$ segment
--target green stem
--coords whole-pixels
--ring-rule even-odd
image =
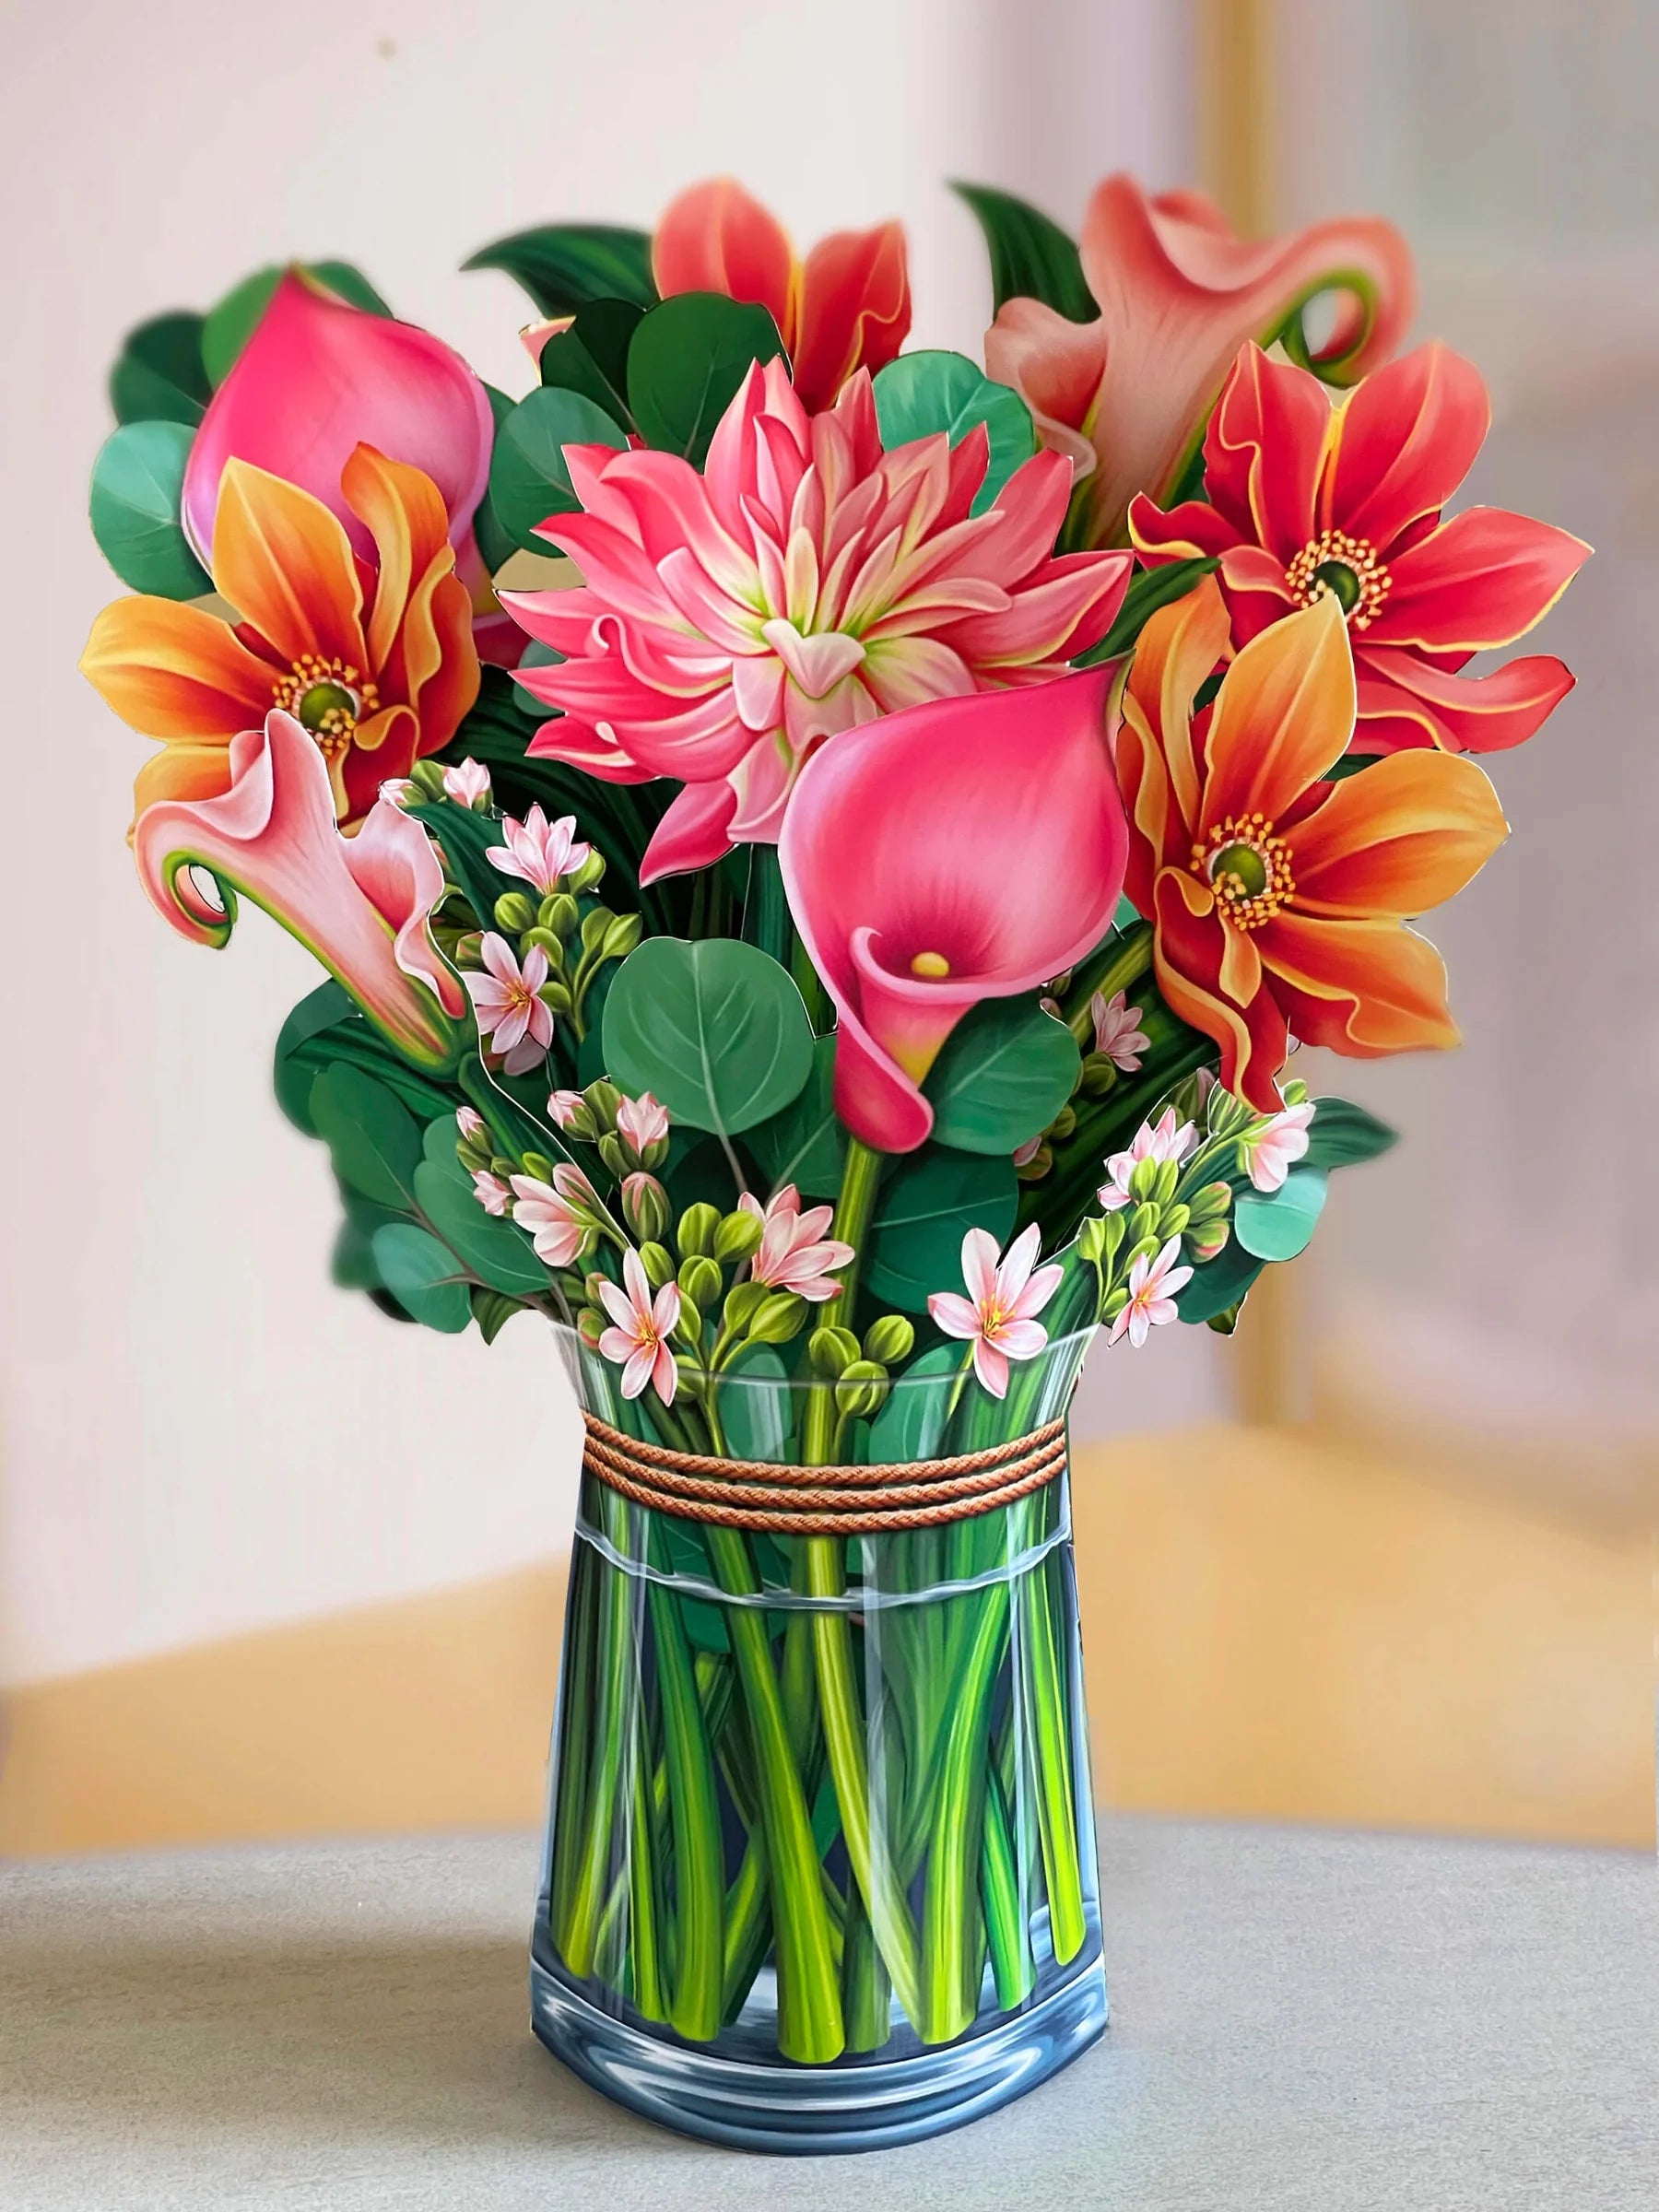
[[[677,2031],[689,2041],[712,2041],[720,2027],[723,1964],[724,1859],[713,1767],[691,1658],[676,1597],[661,1584],[651,1584],[650,1598],[665,1743],[677,1885],[675,1912],[675,1971],[669,2016]]]
[[[629,1579],[606,1563],[597,1567],[600,1582],[597,1666],[594,1729],[597,1746],[588,1793],[588,1813],[559,1945],[566,1964],[576,1978],[584,1980],[594,1969],[600,1918],[612,1877],[611,1856],[613,1822],[621,1796],[625,1759],[633,1699],[633,1640]],[[606,1529],[614,1543],[617,1531]]]
[[[550,1932],[561,1957],[565,1954],[575,1875],[582,1854],[582,1835],[593,1712],[594,1582],[603,1566],[597,1555],[582,1543],[574,1559],[566,1631],[567,1676],[559,1692],[562,1716],[553,1834],[549,1912]]]
[[[987,1933],[999,2009],[1008,2011],[1024,2003],[1035,1987],[1036,1971],[1030,1944],[1028,1903],[1004,1791],[994,1760],[986,1771],[984,1820],[979,1869],[980,1895]]]
[[[629,1841],[631,1924],[630,1945],[634,2006],[645,2019],[658,2022],[665,2017],[660,1943],[662,1929],[657,1872],[652,1840],[653,1817],[649,1801],[648,1759],[641,1741],[644,1714],[640,1705],[633,1758],[632,1805]]]
[[[1006,1583],[976,1594],[970,1646],[952,1706],[934,1833],[929,1854],[924,1923],[924,2039],[931,2043],[948,2041],[968,2029],[979,2006],[980,1953],[975,1940],[975,1885],[981,1854],[981,1830],[985,1791],[990,1697],[1007,1635],[1008,1598]]]
[[[1022,1579],[1018,1594],[1021,1620],[1019,1684],[1035,1773],[1040,1841],[1050,1909],[1053,1947],[1056,1960],[1065,1964],[1080,1950],[1086,1935],[1067,1712],[1068,1698],[1058,1648],[1050,1580],[1053,1553]]]

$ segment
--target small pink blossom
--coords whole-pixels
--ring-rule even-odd
[[[585,1107],[585,1100],[580,1090],[559,1089],[550,1094],[547,1103],[547,1112],[559,1130],[568,1130],[572,1126],[579,1113]]]
[[[1063,1269],[1054,1264],[1033,1270],[1041,1241],[1041,1229],[1034,1222],[1018,1238],[999,1262],[995,1240],[983,1229],[970,1230],[963,1241],[961,1265],[968,1298],[947,1292],[931,1294],[927,1309],[938,1327],[950,1336],[972,1342],[975,1372],[985,1390],[999,1399],[1006,1394],[1009,1359],[1029,1360],[1042,1352],[1048,1341],[1047,1330],[1033,1318],[1048,1302],[1062,1279]]]
[[[489,1171],[474,1171],[472,1179],[474,1196],[488,1214],[497,1217],[507,1215],[510,1194],[507,1184]]]
[[[1177,1125],[1174,1108],[1167,1108],[1156,1125],[1144,1123],[1128,1150],[1112,1156],[1106,1162],[1110,1181],[1099,1190],[1099,1201],[1107,1211],[1120,1210],[1132,1202],[1131,1180],[1135,1169],[1146,1160],[1159,1164],[1184,1159],[1195,1139],[1194,1126],[1191,1122]]]
[[[442,786],[446,796],[469,807],[488,796],[490,789],[489,772],[483,763],[469,758],[454,765],[447,767],[442,771]]]
[[[593,1215],[598,1202],[591,1185],[579,1170],[564,1162],[554,1166],[552,1185],[528,1175],[515,1175],[510,1180],[513,1195],[512,1219],[531,1236],[537,1257],[551,1268],[574,1265],[593,1225]]]
[[[1178,1235],[1170,1239],[1154,1257],[1144,1254],[1133,1262],[1128,1280],[1129,1300],[1112,1324],[1108,1341],[1115,1343],[1126,1333],[1134,1348],[1143,1347],[1151,1327],[1179,1319],[1175,1296],[1193,1277],[1193,1267],[1177,1265],[1182,1239]]]
[[[378,798],[392,806],[401,807],[424,796],[407,778],[397,777],[382,781],[378,787]]]
[[[747,1191],[739,1200],[740,1208],[763,1222],[762,1240],[751,1262],[751,1279],[775,1288],[789,1291],[811,1302],[823,1302],[841,1294],[841,1286],[830,1279],[830,1271],[845,1267],[853,1257],[853,1246],[842,1241],[823,1238],[833,1218],[833,1208],[827,1204],[801,1211],[798,1189],[791,1183],[776,1193],[765,1207]]]
[[[1239,1139],[1243,1162],[1253,1186],[1265,1193],[1277,1192],[1284,1184],[1291,1165],[1305,1155],[1309,1147],[1308,1127],[1316,1111],[1313,1102],[1310,1101],[1281,1111],[1253,1133]]]
[[[1096,1052],[1110,1057],[1119,1071],[1126,1074],[1137,1072],[1141,1065],[1140,1054],[1149,1046],[1149,1038],[1135,1026],[1142,1018],[1142,1008],[1125,1005],[1125,993],[1119,989],[1109,1002],[1101,992],[1095,992],[1090,1002]]]
[[[456,1111],[455,1118],[461,1138],[470,1143],[476,1142],[487,1135],[487,1125],[482,1115],[469,1105],[462,1105]]]
[[[486,857],[500,872],[526,880],[542,897],[549,893],[560,877],[580,868],[590,856],[591,845],[575,841],[575,818],[573,815],[548,821],[540,805],[533,805],[523,824],[507,816],[500,824],[508,843],[487,850]]]
[[[649,1280],[638,1253],[630,1250],[624,1255],[624,1288],[607,1281],[599,1285],[601,1300],[614,1325],[601,1335],[597,1347],[604,1357],[623,1366],[620,1387],[623,1398],[638,1398],[650,1382],[665,1406],[673,1404],[677,1380],[674,1358],[667,1342],[679,1318],[680,1294],[675,1282],[667,1282],[653,1300]]]
[[[539,946],[531,946],[521,967],[509,943],[494,931],[485,935],[480,947],[485,971],[468,971],[464,979],[473,1002],[480,1037],[489,1041],[495,1052],[505,1055],[504,1065],[508,1075],[524,1074],[545,1059],[553,1039],[554,1016],[538,995],[550,972],[547,957]]]
[[[618,1133],[635,1154],[642,1158],[650,1146],[667,1139],[671,1121],[667,1111],[648,1090],[637,1099],[623,1098],[618,1106],[616,1118]]]

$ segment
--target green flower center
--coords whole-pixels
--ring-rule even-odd
[[[1358,603],[1360,595],[1360,581],[1354,569],[1344,562],[1333,559],[1320,563],[1313,571],[1313,582],[1324,584],[1340,604],[1345,615],[1351,612]]]
[[[1208,873],[1212,885],[1223,877],[1230,878],[1246,898],[1256,899],[1267,888],[1268,870],[1262,853],[1251,843],[1235,842],[1225,845],[1208,858]]]
[[[314,734],[338,730],[343,724],[356,722],[359,705],[358,695],[345,685],[331,681],[323,681],[312,685],[301,694],[296,709],[297,718],[307,730]]]

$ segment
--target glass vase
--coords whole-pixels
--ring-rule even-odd
[[[650,1396],[621,1401],[615,1371],[564,1330],[560,1348],[591,1429],[572,1555],[543,1869],[532,1951],[533,2022],[541,2040],[591,2085],[640,2113],[692,2136],[745,2147],[798,2153],[859,2150],[924,2138],[983,2114],[1038,2084],[1100,2037],[1107,2016],[1063,1420],[1088,1336],[1057,1340],[995,1400],[964,1370],[896,1379],[874,1417],[825,1406],[836,1385],[730,1374],[719,1380],[713,1428],[729,1459],[702,1462],[701,1499],[672,1512],[618,1490],[593,1439],[677,1448],[686,1425]],[[810,1487],[801,1457],[830,1457],[829,1476],[881,1465],[886,1487],[851,1495],[859,1532],[842,1534],[839,1512],[769,1522],[751,1478],[766,1462]],[[983,1508],[984,1460],[1034,1467],[1023,1495]],[[814,1431],[834,1451],[802,1453]]]

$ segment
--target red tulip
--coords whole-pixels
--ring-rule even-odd
[[[838,1010],[835,1107],[855,1137],[883,1152],[909,1152],[926,1139],[935,1118],[920,1087],[950,1030],[980,1000],[1030,991],[1071,966],[1101,940],[1112,920],[1124,873],[1128,835],[1107,744],[1110,667],[1028,688],[932,700],[847,732],[807,761],[784,819],[779,853],[790,906],[806,948]]]

